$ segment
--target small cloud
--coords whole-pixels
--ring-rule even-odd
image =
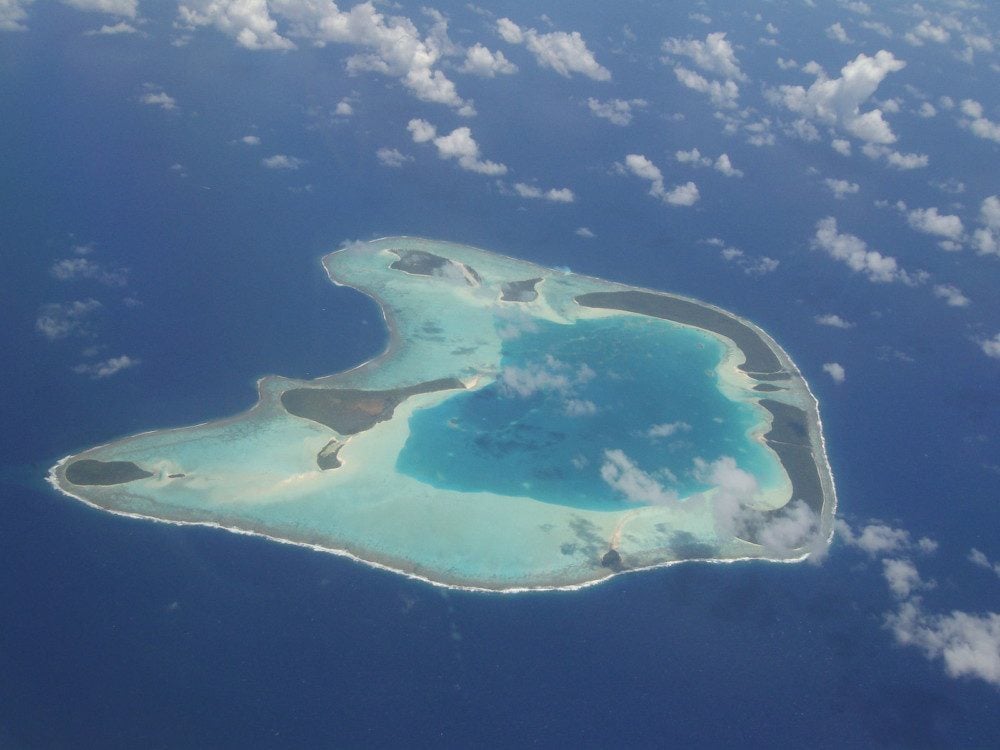
[[[125,21],[121,21],[112,25],[103,25],[98,29],[84,32],[86,36],[105,35],[135,34],[139,31],[133,26]]]
[[[880,522],[869,523],[857,533],[844,519],[838,519],[835,524],[835,530],[838,538],[849,546],[861,550],[873,558],[878,556],[903,552],[911,548],[911,538],[909,532],[903,529],[895,528]]]
[[[904,171],[925,168],[929,163],[929,158],[926,154],[910,153],[901,153],[886,146],[872,143],[867,143],[862,146],[862,154],[875,161],[883,159],[889,167]]]
[[[468,127],[459,127],[446,136],[437,136],[436,127],[423,119],[411,119],[406,127],[415,143],[421,143],[432,141],[437,150],[439,158],[447,160],[455,159],[460,167],[464,170],[486,175],[500,176],[508,171],[505,164],[480,159],[480,150]]]
[[[833,149],[844,156],[851,156],[852,150],[850,142],[844,139],[834,139],[830,142]]]
[[[638,109],[645,108],[649,103],[643,99],[635,99],[629,100],[613,99],[604,103],[592,97],[587,100],[588,108],[595,116],[609,121],[614,124],[625,127],[631,123],[633,116],[633,108]]]
[[[351,102],[348,98],[342,98],[338,103],[334,111],[334,115],[338,117],[349,117],[353,116],[354,112],[353,106]]]
[[[73,257],[59,260],[50,268],[50,272],[55,279],[62,281],[71,281],[81,279],[88,279],[97,281],[108,286],[117,287],[123,287],[127,285],[128,273],[126,269],[120,269],[109,271],[87,257]]]
[[[592,401],[580,399],[569,399],[564,402],[564,413],[568,416],[573,417],[590,416],[596,414],[598,410],[596,406]]]
[[[960,218],[955,215],[940,214],[936,207],[924,208],[919,208],[907,211],[905,204],[900,202],[896,206],[906,213],[907,222],[911,228],[920,232],[943,238],[951,242],[945,249],[952,250],[961,248],[960,244],[964,236],[964,227]]]
[[[462,72],[488,78],[492,78],[498,75],[508,75],[516,73],[518,69],[516,65],[508,60],[501,51],[492,52],[479,42],[466,50],[466,57],[463,65],[458,69]]]
[[[823,181],[828,188],[833,193],[835,198],[839,200],[843,200],[848,195],[859,193],[859,184],[840,179],[827,178]]]
[[[950,306],[955,307],[966,307],[972,302],[968,297],[964,295],[958,287],[950,284],[939,284],[934,286],[932,290],[935,297],[942,299]]]
[[[261,164],[268,169],[283,170],[298,170],[305,162],[301,159],[283,154],[276,154],[262,159]]]
[[[783,70],[790,70],[798,68],[798,63],[793,59],[787,59],[780,57],[776,59],[776,65]]]
[[[678,495],[676,491],[666,488],[652,475],[642,470],[620,449],[604,450],[604,461],[600,470],[601,477],[606,484],[621,495],[630,503],[640,503],[650,505],[670,505],[678,502]]]
[[[573,191],[568,188],[553,189],[543,190],[538,187],[519,182],[514,184],[514,190],[521,198],[538,199],[559,203],[570,203],[574,202],[575,198]]]
[[[1000,359],[1000,333],[997,333],[992,339],[983,339],[979,341],[980,346],[982,350],[989,358]]]
[[[991,571],[1000,577],[1000,562],[991,562],[986,555],[976,548],[972,548],[967,559],[976,566]]]
[[[593,238],[596,236],[593,231],[586,227],[580,227],[575,230],[574,234],[582,238],[588,239]]]
[[[855,324],[846,320],[835,314],[825,314],[815,316],[815,322],[819,325],[847,330],[855,327]]]
[[[261,144],[261,140],[258,136],[254,135],[246,135],[239,139],[242,144],[250,146],[257,146]]]
[[[916,567],[910,560],[902,559],[883,559],[883,576],[892,592],[897,598],[906,599],[916,590],[933,587],[933,583],[923,581]]]
[[[85,336],[91,334],[87,325],[88,319],[98,310],[102,308],[102,304],[93,298],[84,300],[62,303],[45,304],[41,307],[35,325],[37,331],[50,340],[58,340],[74,335],[80,335]]]
[[[140,98],[140,102],[149,106],[157,106],[164,110],[169,111],[175,110],[177,106],[176,100],[159,87],[148,83],[143,85],[146,91]]]
[[[579,32],[560,32],[540,33],[534,28],[520,27],[508,18],[502,18],[497,21],[496,27],[499,34],[507,43],[518,45],[523,44],[534,56],[539,66],[550,69],[567,78],[576,72],[596,81],[607,81],[611,79],[611,73],[597,62]]]
[[[842,44],[852,44],[853,40],[848,35],[841,23],[837,22],[826,28],[825,32],[827,37]]]
[[[823,250],[831,257],[848,265],[853,271],[863,273],[872,283],[889,283],[898,281],[908,285],[915,285],[925,281],[927,275],[923,272],[910,273],[901,268],[895,258],[870,249],[864,241],[856,236],[838,231],[836,219],[832,217],[826,217],[817,223],[816,233],[811,243],[813,248]]]
[[[140,360],[125,355],[111,358],[95,363],[84,363],[77,365],[72,368],[74,373],[87,375],[93,379],[102,379],[110,377],[123,370],[132,368],[140,364]]]
[[[647,180],[651,183],[649,194],[662,200],[668,204],[678,206],[691,206],[699,199],[699,192],[695,183],[691,182],[676,186],[668,191],[664,185],[662,173],[648,158],[640,154],[628,154],[622,168],[636,176]]]
[[[645,436],[653,440],[658,439],[671,437],[682,432],[687,432],[692,429],[690,424],[682,421],[678,421],[670,423],[653,424],[645,433]]]
[[[413,157],[405,155],[395,148],[382,147],[377,150],[376,156],[380,163],[384,166],[392,168],[400,168],[407,162],[413,160]]]
[[[1000,613],[975,614],[955,610],[947,615],[925,613],[921,599],[917,597],[901,603],[898,611],[887,616],[884,622],[899,644],[917,647],[930,659],[943,659],[946,673],[953,678],[969,677],[981,680],[1000,688]]]
[[[846,375],[843,366],[835,362],[824,363],[822,367],[823,371],[830,375],[835,384],[840,384],[845,381]]]

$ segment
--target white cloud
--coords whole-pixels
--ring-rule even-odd
[[[100,362],[92,363],[85,363],[77,365],[72,368],[75,373],[87,375],[94,379],[103,379],[112,376],[125,369],[131,368],[140,364],[140,360],[125,355],[121,355],[123,356],[110,358]]]
[[[678,162],[683,163],[689,163],[698,166],[711,166],[713,161],[709,158],[703,157],[698,148],[694,148],[689,151],[683,151],[679,150],[675,152],[675,157]]]
[[[519,182],[514,184],[514,190],[520,197],[532,199],[541,199],[553,202],[564,203],[572,203],[575,199],[575,194],[568,188],[542,190],[538,187]]]
[[[716,160],[713,166],[715,170],[728,177],[743,177],[744,175],[743,171],[732,166],[729,156],[725,153],[722,153]]]
[[[947,615],[925,614],[920,598],[915,598],[901,604],[898,611],[887,616],[885,623],[899,644],[918,647],[930,659],[943,659],[947,675],[954,678],[968,677],[980,679],[994,686],[1000,686],[1000,614],[988,613],[979,615],[955,610]]]
[[[682,432],[687,432],[692,429],[690,424],[682,421],[676,421],[676,422],[656,424],[652,425],[644,434],[651,439],[657,439],[671,437]]]
[[[881,22],[878,22],[865,20],[860,22],[860,26],[874,32],[879,35],[886,38],[891,38],[893,35],[891,28],[887,25]]]
[[[580,399],[569,399],[564,402],[563,412],[568,416],[574,417],[589,416],[596,414],[598,410],[596,406],[592,401]]]
[[[261,144],[261,140],[258,136],[254,135],[247,135],[240,138],[240,142],[246,145],[252,146],[256,146]]]
[[[88,36],[104,35],[108,36],[126,34],[137,34],[139,30],[129,23],[124,20],[112,25],[106,24],[95,30],[90,30],[83,33]]]
[[[407,129],[411,134],[412,138],[415,143],[423,143],[431,140],[436,137],[436,127],[432,124],[422,119],[412,119],[408,122]]]
[[[940,237],[955,242],[961,242],[964,235],[964,227],[959,217],[955,215],[940,214],[935,206],[926,209],[920,208],[911,210],[906,213],[907,221],[910,227],[920,232]]]
[[[723,78],[739,81],[743,81],[747,78],[740,68],[732,46],[726,39],[726,32],[715,32],[707,34],[705,40],[670,38],[663,41],[662,49],[665,53],[689,58],[699,69]]]
[[[590,229],[586,227],[578,227],[573,233],[582,238],[588,239],[593,238],[597,235]]]
[[[601,477],[611,488],[622,495],[628,502],[655,505],[668,505],[676,503],[678,499],[676,491],[666,488],[651,475],[641,469],[622,451],[618,449],[604,450],[604,461],[600,470]]]
[[[138,0],[62,0],[63,3],[82,11],[103,13],[131,18],[135,18],[137,14],[137,10]]]
[[[548,354],[543,363],[529,363],[525,367],[505,366],[497,379],[502,396],[527,398],[540,393],[554,392],[566,398],[572,396],[576,387],[592,380],[596,374],[585,363],[575,370]]]
[[[394,168],[402,167],[407,161],[412,161],[412,157],[403,154],[395,148],[383,147],[377,150],[376,157],[383,166]]]
[[[977,137],[1000,143],[1000,122],[996,122],[985,117],[982,105],[974,100],[966,99],[961,102],[960,108],[962,112],[968,119],[960,119],[960,123],[963,127],[967,127]]]
[[[851,156],[852,150],[850,142],[844,139],[835,139],[831,141],[831,146],[839,153],[844,156]]]
[[[837,22],[826,28],[825,32],[827,37],[843,44],[850,44],[854,42],[848,35],[841,23]]]
[[[607,81],[611,79],[611,73],[598,63],[578,32],[561,32],[539,33],[536,29],[520,27],[508,18],[501,18],[497,23],[498,34],[509,44],[524,44],[533,54],[539,66],[551,69],[565,77],[569,77],[575,72],[597,81]]]
[[[923,102],[918,110],[918,115],[923,118],[927,119],[935,117],[937,113],[936,108],[929,102]]]
[[[123,287],[127,285],[128,272],[124,269],[119,269],[112,271],[107,270],[97,263],[85,257],[76,257],[58,260],[50,269],[50,273],[57,279],[61,281],[70,281],[78,279],[86,279],[95,280],[106,285],[116,287]]]
[[[948,284],[938,284],[933,287],[933,292],[934,296],[945,300],[948,305],[954,307],[965,307],[972,303],[970,299],[962,293],[960,289],[954,285]]]
[[[343,98],[337,103],[334,114],[339,117],[349,117],[353,115],[354,111],[352,103],[347,98]]]
[[[28,29],[23,23],[27,17],[26,6],[32,3],[35,0],[0,0],[0,31],[24,31]]]
[[[665,189],[662,173],[648,158],[640,154],[627,154],[625,161],[624,168],[636,176],[651,182],[649,193],[653,196],[659,198],[670,205],[685,206],[693,205],[699,198],[699,192],[695,183],[691,182],[676,186],[669,191]]]
[[[793,59],[787,59],[780,57],[776,60],[777,66],[783,70],[797,69],[798,63]]]
[[[262,159],[261,164],[268,169],[283,170],[297,170],[305,163],[304,160],[284,154],[276,154]]]
[[[89,331],[86,324],[89,317],[103,306],[93,298],[89,299],[63,303],[46,304],[41,307],[35,325],[36,330],[50,340],[57,340],[73,335],[87,335]]]
[[[891,52],[880,50],[873,58],[862,53],[843,67],[839,78],[829,78],[822,69],[815,65],[807,66],[816,76],[816,81],[808,87],[783,85],[769,92],[769,98],[790,110],[812,120],[840,128],[866,142],[883,144],[892,143],[897,140],[878,108],[861,113],[860,106],[873,95],[882,81],[889,73],[898,71],[905,67],[905,62],[896,59]]]
[[[781,512],[763,516],[751,507],[759,488],[756,477],[740,468],[732,457],[724,456],[712,462],[695,459],[694,473],[698,480],[712,487],[713,514],[717,533],[721,536],[746,536],[751,534],[772,554],[786,556],[794,551],[807,550],[814,561],[819,561],[825,552],[826,542],[820,534],[819,517],[800,500],[783,508]]]
[[[834,362],[831,362],[823,364],[822,368],[832,379],[836,384],[840,384],[845,381],[846,375],[844,367],[838,363]]]
[[[173,110],[177,108],[176,100],[157,87],[150,84],[145,84],[147,92],[140,97],[140,102],[150,106],[157,106],[168,111]]]
[[[438,67],[445,56],[458,54],[461,50],[447,38],[447,19],[435,10],[425,12],[434,22],[425,37],[408,17],[386,16],[377,11],[374,2],[363,2],[344,12],[333,2],[308,2],[304,0],[286,0],[268,3],[264,0],[185,0],[178,8],[178,24],[184,27],[212,26],[235,39],[240,46],[253,50],[292,50],[296,44],[278,30],[278,23],[271,12],[287,21],[288,33],[319,46],[332,42],[360,48],[360,52],[349,57],[347,67],[348,73],[373,72],[396,78],[419,100],[450,106],[461,115],[475,114],[473,104],[459,96],[454,84]]]
[[[848,195],[859,193],[859,184],[840,179],[827,178],[823,181],[833,194],[835,198],[842,200]]]
[[[735,81],[729,80],[722,82],[715,80],[710,81],[699,74],[678,64],[674,69],[675,75],[680,83],[691,89],[708,95],[714,105],[724,108],[736,108],[739,90]]]
[[[644,108],[649,104],[645,99],[635,99],[629,100],[613,99],[604,103],[592,97],[588,99],[588,107],[594,115],[620,126],[628,126],[633,118],[633,108],[639,109]]]
[[[884,159],[889,166],[901,170],[909,170],[928,167],[929,158],[926,154],[908,153],[903,153],[893,150],[886,146],[872,143],[865,143],[862,147],[862,152],[869,158],[873,160]]]
[[[983,226],[975,230],[971,242],[979,254],[987,254],[1000,255],[1000,196],[993,195],[984,199],[980,208],[979,221]]]
[[[501,51],[492,52],[479,42],[466,50],[466,56],[463,65],[458,69],[462,72],[488,78],[492,78],[498,75],[508,75],[516,73],[518,69],[516,65],[508,60]]]
[[[415,143],[433,142],[441,159],[455,159],[462,169],[481,174],[497,176],[506,174],[508,168],[500,163],[480,159],[480,150],[468,127],[457,128],[446,136],[436,136],[436,129],[432,124],[420,119],[411,119],[407,126]]]
[[[925,19],[904,35],[904,39],[910,44],[914,46],[922,46],[925,41],[943,44],[950,40],[950,34],[944,27],[932,25],[929,20]]]
[[[980,346],[983,352],[989,357],[996,359],[1000,359],[1000,333],[997,333],[992,339],[983,339],[979,341]]]
[[[905,599],[909,597],[913,591],[930,587],[929,583],[923,581],[916,567],[910,560],[902,559],[892,559],[888,558],[882,560],[883,568],[883,576],[893,594],[898,598]]]
[[[886,256],[875,250],[870,250],[863,240],[854,235],[838,232],[836,218],[826,217],[817,223],[815,235],[811,242],[812,247],[824,251],[833,258],[845,263],[854,271],[864,273],[868,280],[875,283],[886,283],[899,281],[911,285],[925,281],[925,275],[921,272],[914,274],[909,273],[900,268],[896,259],[890,256]]]
[[[856,533],[844,519],[838,519],[835,524],[837,536],[847,545],[861,550],[873,558],[880,555],[892,554],[904,551],[911,547],[911,540],[909,532],[902,529],[891,527],[883,523],[869,523],[861,529],[860,533]]]
[[[977,566],[993,572],[1000,577],[1000,563],[991,562],[985,554],[976,548],[972,548],[968,556],[968,560]]]
[[[815,322],[819,325],[847,330],[856,327],[854,323],[847,321],[838,315],[834,314],[825,314],[815,316]]]
[[[860,15],[868,15],[872,12],[870,6],[866,3],[860,0],[841,0],[839,4],[846,9]]]

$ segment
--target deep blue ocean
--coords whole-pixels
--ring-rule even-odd
[[[0,36],[0,307],[3,323],[0,408],[0,748],[497,747],[995,748],[1000,732],[997,688],[948,675],[918,650],[897,646],[882,620],[893,607],[877,562],[836,542],[821,565],[686,565],[621,577],[578,592],[490,595],[446,591],[327,555],[209,529],[172,527],[111,516],[56,494],[43,481],[48,467],[63,456],[121,435],[224,416],[251,407],[260,375],[316,377],[356,365],[383,350],[387,336],[373,301],[327,282],[318,259],[342,241],[405,233],[467,243],[551,266],[703,298],[749,318],[773,335],[797,363],[818,397],[842,515],[854,525],[878,518],[939,541],[939,551],[919,562],[935,612],[998,610],[1000,580],[964,559],[972,546],[998,559],[1000,378],[973,341],[999,329],[995,260],[941,253],[864,202],[835,202],[805,169],[842,170],[835,152],[785,138],[766,151],[728,141],[695,94],[679,95],[670,73],[645,67],[665,33],[702,33],[673,5],[628,5],[639,49],[616,54],[603,12],[560,10],[559,27],[579,29],[617,76],[601,96],[646,96],[653,111],[690,110],[682,123],[648,113],[626,130],[595,121],[580,103],[593,93],[593,81],[563,79],[523,58],[516,90],[462,79],[482,114],[471,124],[488,157],[502,158],[518,173],[574,185],[578,202],[569,208],[519,200],[412,145],[404,128],[410,116],[458,126],[450,111],[410,98],[391,78],[343,75],[344,48],[285,55],[244,52],[216,31],[200,31],[185,49],[168,44],[173,8],[144,8],[154,38],[85,38],[96,19],[52,2],[31,8],[31,32]],[[922,289],[874,286],[808,248],[816,220],[830,213],[873,244],[959,284],[976,303],[969,311],[949,309]],[[646,196],[642,185],[609,176],[610,165],[632,149],[664,156],[690,146],[729,154],[764,189],[731,189],[721,176],[698,172],[702,201],[683,215]],[[961,174],[972,197],[996,192],[995,148],[979,144],[937,156],[935,178]],[[42,304],[99,297],[90,336],[48,342],[34,328]],[[130,270],[127,288],[54,280],[48,269],[85,242],[103,266]],[[926,179],[855,161],[870,197],[943,202]],[[780,260],[780,272],[751,278],[699,241],[713,236]],[[932,59],[919,70],[922,85],[996,103],[976,74],[952,78]],[[108,379],[92,380],[71,371],[92,345],[102,358],[127,354],[142,364]],[[953,138],[954,127],[934,120],[918,132],[901,119],[895,128],[914,150]],[[147,81],[163,87],[182,105],[178,113],[136,104]],[[418,160],[400,171],[379,167],[371,155],[380,146],[397,146]],[[263,170],[258,158],[274,152],[297,154],[308,163],[293,174]],[[860,324],[848,332],[818,329],[812,317],[834,310]],[[333,123],[329,113],[343,96],[355,96],[359,124]],[[834,70],[844,51],[821,43],[810,53]],[[267,150],[250,155],[232,140],[258,132]],[[838,387],[821,370],[831,360],[847,366],[848,379]],[[532,129],[548,107],[562,124],[555,130]],[[532,13],[511,2],[495,10],[529,21]],[[753,51],[745,48],[740,60],[754,74]],[[459,16],[464,5],[438,4]],[[585,224],[597,238],[575,236]]]

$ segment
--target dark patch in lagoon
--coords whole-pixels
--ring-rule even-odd
[[[502,294],[500,300],[511,302],[520,302],[525,303],[534,301],[538,296],[535,286],[544,279],[539,277],[527,280],[504,283],[501,287]]]
[[[415,275],[430,276],[441,276],[449,266],[458,269],[464,269],[472,278],[476,284],[480,284],[482,280],[478,273],[470,266],[421,250],[390,250],[400,258],[391,264],[390,268]],[[466,283],[473,285],[467,278]]]
[[[126,461],[116,461],[106,462],[90,459],[81,459],[66,466],[65,475],[66,480],[73,484],[81,486],[94,485],[106,486],[120,484],[151,477],[155,474],[144,470],[132,462]]]
[[[754,386],[754,390],[760,392],[772,392],[785,390],[779,386],[772,385],[767,383],[761,383]]]
[[[338,468],[343,465],[338,456],[339,452],[344,444],[335,439],[331,439],[317,455],[317,464],[321,470],[325,471]]]

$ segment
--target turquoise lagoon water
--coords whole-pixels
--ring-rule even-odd
[[[735,458],[739,467],[755,475],[762,486],[778,481],[776,461],[760,443],[747,439],[747,433],[762,422],[762,410],[754,404],[730,400],[719,390],[717,369],[726,348],[712,335],[661,320],[617,317],[579,320],[570,326],[537,320],[536,330],[503,343],[500,377],[487,387],[453,396],[435,406],[415,412],[409,422],[410,435],[397,461],[397,470],[436,487],[470,493],[485,491],[503,495],[523,496],[580,509],[617,511],[631,505],[601,478],[606,449],[622,450],[637,466],[683,497],[709,489],[693,472],[695,458],[711,461],[725,455]],[[505,383],[504,372],[521,374],[519,392]],[[672,425],[657,436],[655,426]]]

